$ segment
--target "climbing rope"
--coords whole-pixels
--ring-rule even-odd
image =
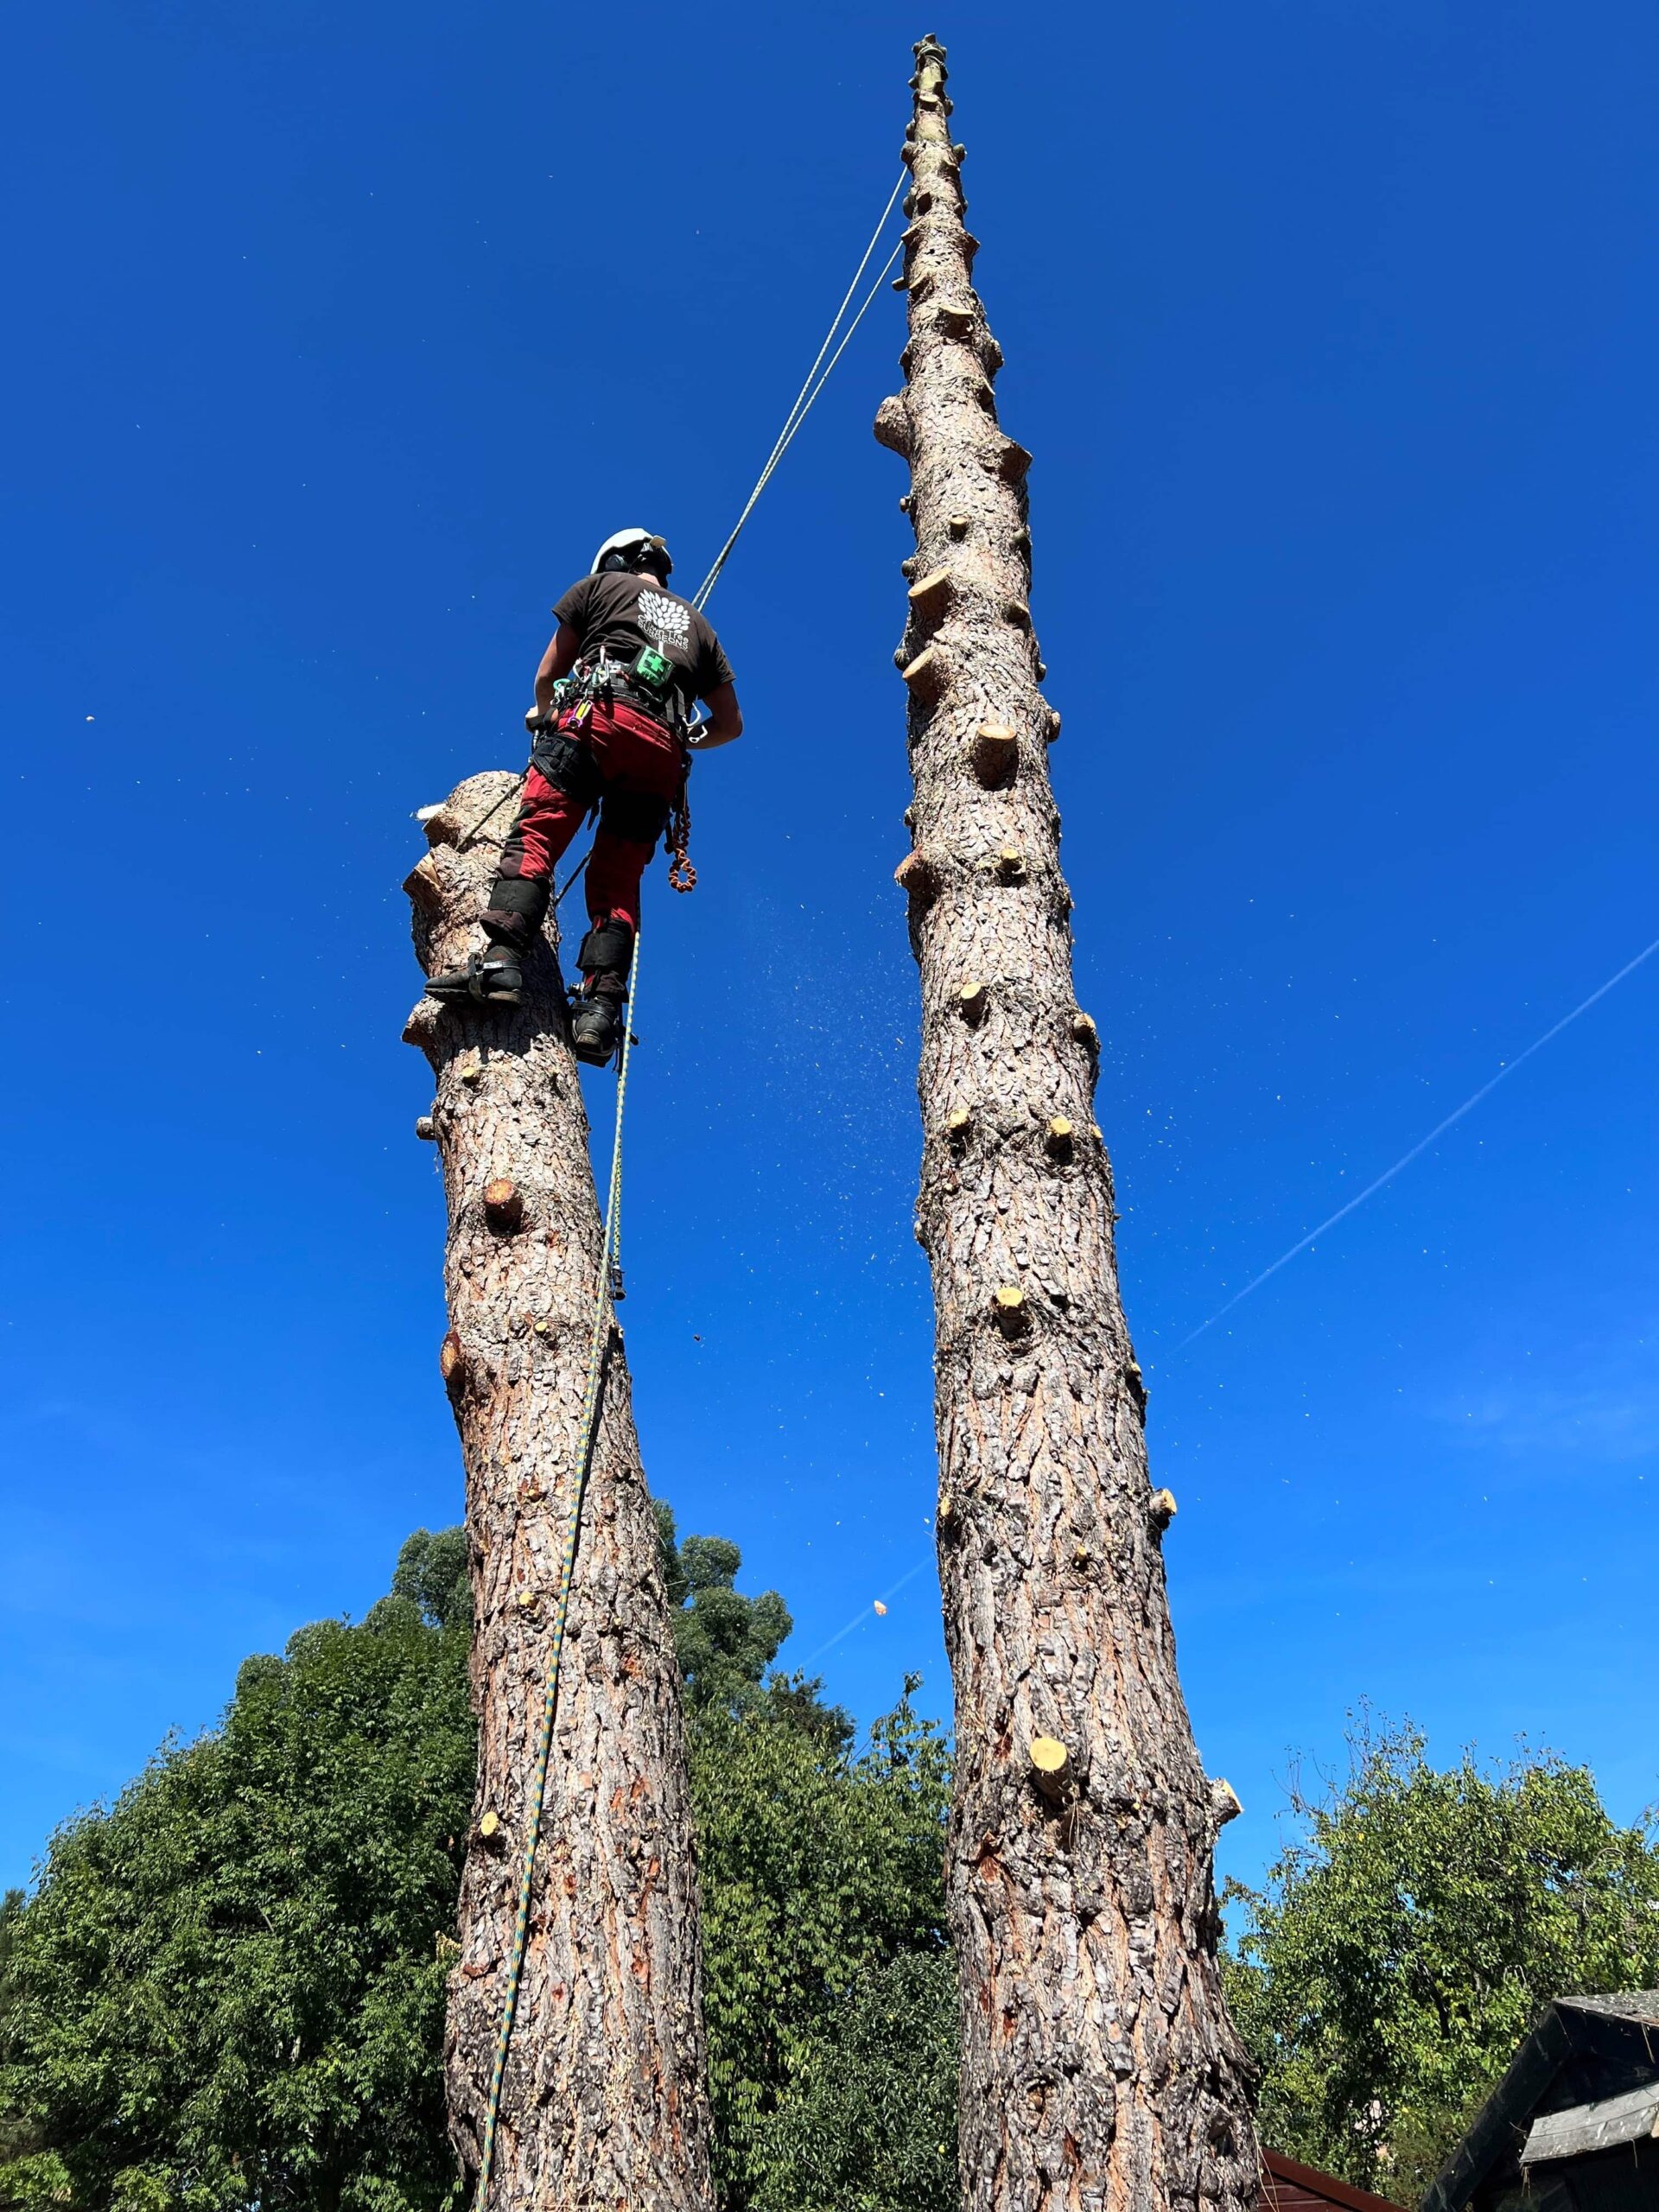
[[[620,1294],[620,1236],[624,1116],[632,1039],[625,1017],[620,1059],[613,1147],[583,1403],[577,1441],[575,1482],[566,1518],[543,1704],[524,1827],[524,1843],[512,1944],[493,2064],[474,2202],[476,2212],[484,2212],[491,2179],[505,2072],[511,2044],[527,1939],[533,1881],[556,1717],[562,1658],[583,1504],[593,1459],[604,1379],[615,1324],[614,1301]],[[630,1002],[637,981],[640,941],[636,934],[629,978]]]
[[[781,431],[734,527],[690,603],[698,612],[703,609],[739,537],[766,486],[903,249],[903,239],[896,245],[864,298],[820,375],[820,365],[836,340],[842,320],[873,255],[896,201],[909,181],[909,170],[903,169],[897,181],[804,382],[790,410]]]
[[[894,206],[910,178],[905,168],[897,181],[805,379],[785,421],[784,426],[733,528],[690,602],[698,613],[703,610],[741,533],[782,460],[901,252],[904,240],[895,245],[843,332],[840,327]],[[682,795],[681,842],[671,843],[671,882],[677,891],[694,889],[696,874],[687,861],[684,841],[689,835],[689,817]],[[506,802],[505,793],[461,838],[459,849],[464,850]]]
[[[594,1456],[604,1380],[615,1326],[614,1301],[621,1295],[620,1234],[624,1119],[632,1038],[625,1015],[620,1058],[612,1156],[574,1484],[566,1519],[543,1704],[526,1814],[518,1906],[483,2128],[474,2212],[486,2212],[505,2073],[528,1937],[531,1904],[555,1725],[563,1651],[585,1495]],[[843,332],[840,327],[909,174],[901,172],[804,383],[732,531],[691,603],[700,612],[706,605],[746,523],[899,254],[903,242],[895,247]],[[671,880],[677,890],[690,890],[696,878],[685,854],[690,821],[683,787],[670,825]],[[639,958],[640,932],[636,929],[626,1004],[633,1004]],[[588,866],[591,849],[555,894],[557,907]],[[462,840],[468,843],[505,800],[505,797]]]

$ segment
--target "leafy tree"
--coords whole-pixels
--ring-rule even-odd
[[[739,1546],[724,1538],[692,1535],[677,1539],[675,1516],[665,1502],[654,1501],[661,1561],[687,1711],[693,1720],[718,1709],[730,1715],[768,1713],[832,1750],[845,1749],[856,1732],[845,1709],[823,1703],[819,1680],[776,1672],[764,1679],[793,1626],[792,1618],[777,1591],[749,1598],[734,1589],[742,1559]]]
[[[443,1980],[474,1772],[464,1533],[417,1531],[402,1548],[390,1592],[358,1626],[330,1620],[299,1630],[283,1655],[248,1660],[219,1730],[188,1745],[168,1745],[113,1804],[71,1821],[54,1837],[35,1894],[0,1902],[0,2204],[118,2212],[429,2212],[452,2188],[440,2068]],[[736,1593],[739,1553],[716,1538],[676,1541],[671,1516],[662,1515],[664,1570],[677,1608],[702,1866],[711,2058],[721,2114],[716,2175],[733,2210],[810,2212],[817,2204],[943,2212],[954,2123],[940,1863],[947,1775],[944,1746],[905,1700],[854,1758],[851,1721],[807,1677],[766,1673],[790,1624],[780,1598]]]
[[[423,1529],[413,1533],[402,1546],[391,1582],[391,1597],[413,1602],[428,1625],[442,1629],[470,1625],[472,1611],[466,1531],[458,1525],[433,1534]]]
[[[1427,1764],[1423,1735],[1410,1726],[1374,1729],[1363,1719],[1351,1736],[1347,1781],[1315,1798],[1294,1787],[1290,1802],[1302,1831],[1270,1868],[1263,1889],[1229,1885],[1229,1900],[1244,1906],[1249,1922],[1228,1971],[1232,2013],[1263,2071],[1260,2121],[1265,2140],[1357,2183],[1408,2202],[1427,2185],[1551,1996],[1651,1986],[1659,1979],[1659,1857],[1649,1827],[1618,1827],[1603,1809],[1591,1773],[1543,1753],[1488,1769],[1466,1754],[1448,1771]]]
[[[813,2212],[820,2203],[930,2212],[955,2200],[955,2024],[924,1999],[955,1979],[944,1924],[943,1839],[950,1784],[948,1754],[935,1726],[913,1714],[909,1679],[900,1705],[874,1727],[868,1751],[857,1758],[772,1713],[707,1713],[692,1732],[692,1783],[704,1904],[705,2007],[721,2184],[728,2205],[765,2212]],[[832,2076],[860,2051],[882,2054],[862,2097]],[[920,2108],[928,2148],[919,2164],[908,2133]],[[920,2014],[932,2041],[918,2050],[905,2006]],[[841,2184],[855,2171],[858,2195],[849,2200]]]
[[[901,1952],[865,1973],[821,2031],[805,2041],[798,2067],[783,2090],[766,2134],[766,2168],[755,2199],[763,2212],[944,2212],[957,2201],[957,1986],[955,1955],[944,1948]]]
[[[434,1938],[453,1921],[460,1845],[473,1791],[474,1735],[465,1684],[466,1629],[435,1618],[454,1609],[434,1588],[426,1597],[390,1596],[361,1626],[321,1622],[297,1632],[283,1656],[250,1659],[220,1731],[188,1745],[168,1745],[110,1808],[73,1821],[54,1836],[36,1895],[7,1920],[4,2011],[0,2019],[0,2102],[17,2153],[0,2173],[0,2197],[16,2202],[134,2208],[308,2207],[397,2212],[439,2204],[452,2183],[438,2068],[444,1973]]]

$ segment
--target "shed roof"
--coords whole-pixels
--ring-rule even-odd
[[[1573,2154],[1546,2150],[1526,2158],[1535,2120],[1557,2118],[1561,2126],[1544,2133],[1541,2142],[1599,2124],[1589,2110],[1659,2083],[1659,1989],[1598,1995],[1564,1996],[1553,1999],[1440,2173],[1423,2197],[1421,2212],[1462,2212],[1485,2185],[1510,2177],[1518,2181],[1522,2165]]]

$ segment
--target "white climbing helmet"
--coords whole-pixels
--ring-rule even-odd
[[[664,582],[673,568],[664,539],[641,528],[630,528],[614,533],[603,543],[595,554],[590,572],[594,576],[609,571],[632,571],[643,565],[649,565]],[[642,563],[640,554],[647,550],[657,557]]]

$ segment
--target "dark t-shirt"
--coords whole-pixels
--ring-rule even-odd
[[[578,635],[584,662],[603,655],[613,662],[631,663],[647,645],[655,648],[673,663],[688,698],[703,698],[721,685],[733,681],[733,672],[712,626],[688,602],[665,589],[653,576],[616,572],[582,578],[561,598],[552,611],[560,623],[568,623]]]

